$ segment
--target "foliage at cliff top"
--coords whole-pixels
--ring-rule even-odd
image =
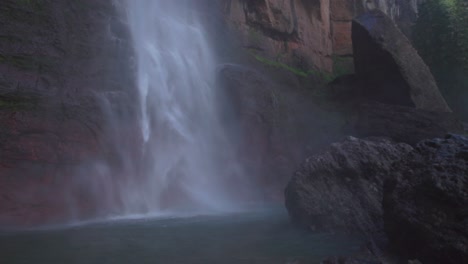
[[[468,0],[428,0],[421,6],[419,18],[413,30],[413,38],[415,46],[423,58],[430,67],[435,77],[442,92],[453,109],[468,118],[468,110],[465,103],[468,97]]]
[[[286,64],[278,60],[279,59],[272,60],[255,53],[254,51],[249,53],[258,61],[266,65],[285,70],[291,72],[300,77],[306,78],[310,76],[315,76],[327,83],[332,81],[336,78],[343,75],[351,73],[346,69],[342,67],[335,67],[335,72],[330,73],[323,71],[311,69],[306,70]],[[338,64],[342,58],[338,57],[333,57],[334,64]]]
[[[417,46],[427,62],[432,65],[438,65],[446,67],[461,66],[468,70],[468,1],[464,0],[429,0],[421,6],[420,17],[414,29],[414,39]]]

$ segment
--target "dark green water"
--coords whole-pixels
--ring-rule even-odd
[[[217,216],[203,216],[174,219],[123,220],[58,229],[0,233],[0,264],[68,264],[143,263],[243,263],[279,264],[292,263],[318,263],[326,256],[351,254],[357,251],[360,245],[360,239],[337,235],[307,233],[291,227],[286,213],[279,209],[265,211]]]

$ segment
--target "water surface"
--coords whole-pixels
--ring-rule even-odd
[[[293,228],[290,224],[286,212],[279,209],[254,212],[181,218],[122,220],[56,229],[0,233],[0,263],[11,264],[27,263],[42,264],[61,263],[65,264],[142,263],[258,263],[264,264],[287,263],[319,263],[323,258],[333,255],[348,255],[358,251],[361,239],[340,235],[309,233]]]

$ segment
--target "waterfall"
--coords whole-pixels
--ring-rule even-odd
[[[141,159],[137,164],[138,177],[130,176],[120,183],[113,196],[117,196],[125,213],[155,213],[167,210],[174,211],[194,211],[228,210],[236,208],[239,201],[239,190],[244,187],[242,169],[236,159],[229,133],[223,126],[221,115],[223,107],[215,82],[216,70],[216,59],[198,13],[194,11],[194,1],[155,0],[122,0],[121,4],[125,9],[134,51],[135,77],[138,94],[139,132],[142,139]]]

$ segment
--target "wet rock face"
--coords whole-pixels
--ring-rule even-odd
[[[120,74],[125,61],[121,56],[111,57],[119,52],[128,52],[128,48],[122,40],[126,38],[121,22],[117,16],[111,1],[94,1],[86,0],[70,2],[63,2],[54,0],[36,1],[22,1],[4,0],[0,8],[2,28],[2,38],[0,42],[0,94],[17,92],[45,96],[79,97],[92,91],[117,90],[129,82],[123,78],[116,79]]]
[[[340,116],[336,113],[326,111],[315,104],[312,91],[302,88],[293,74],[282,71],[269,72],[266,76],[261,67],[256,70],[239,65],[222,65],[219,70],[219,86],[232,104],[231,110],[223,120],[230,124],[240,124],[229,129],[237,136],[237,144],[239,157],[253,181],[257,181],[257,186],[261,186],[268,198],[282,199],[283,189],[288,181],[290,176],[305,157],[342,137],[340,130],[342,123]]]
[[[424,263],[468,263],[468,216],[467,212],[468,204],[468,138],[456,135],[449,135],[445,138],[421,141],[409,157],[400,163],[396,163],[391,172],[392,180],[386,181],[383,201],[385,228],[391,243],[398,253],[413,258],[417,258]]]
[[[421,0],[300,0],[223,0],[226,20],[232,29],[239,34],[242,45],[251,51],[266,57],[297,67],[307,70],[317,68],[328,72],[345,69],[352,70],[352,59],[351,22],[354,17],[367,11],[378,9],[387,14],[409,36],[411,27],[417,17],[417,7]]]
[[[328,4],[320,0],[307,1],[287,0],[257,0],[253,1],[236,0],[232,1],[225,1],[225,15],[229,25],[239,34],[242,45],[251,50],[270,58],[281,58],[282,62],[306,69],[317,67],[330,70],[333,62],[325,56],[332,54],[332,46],[331,39],[325,36],[330,35],[330,28],[328,24],[329,11]]]
[[[382,210],[383,184],[386,174],[394,162],[398,162],[408,153],[412,151],[412,147],[403,143],[398,144],[384,138],[377,138],[365,140],[350,137],[344,141],[333,144],[322,153],[309,157],[296,172],[285,190],[285,203],[292,221],[303,227],[319,230],[335,231],[342,230],[349,232],[362,232],[372,236],[383,231]]]
[[[450,113],[427,111],[409,107],[376,103],[366,103],[359,106],[354,120],[350,122],[352,133],[363,137],[376,136],[383,136],[391,138],[399,142],[403,142],[414,146],[422,140],[445,136],[448,133],[463,133],[464,130],[463,125],[455,115]]]
[[[132,100],[127,92],[132,85],[132,76],[121,73],[129,72],[128,56],[130,49],[126,41],[128,37],[111,1],[94,1],[90,0],[72,1],[47,0],[41,1],[26,1],[4,0],[0,7],[0,93],[0,199],[0,225],[32,225],[67,216],[65,197],[70,195],[66,186],[71,185],[77,168],[82,169],[84,163],[102,158],[105,153],[110,151],[109,140],[105,135],[106,123],[101,106],[105,103],[112,105],[118,104],[116,97]]]
[[[441,94],[429,69],[408,40],[387,15],[382,12],[376,10],[364,14],[356,18],[353,22],[352,31],[354,50],[354,57],[356,73],[362,84],[362,93],[371,99],[385,103],[398,105],[413,106],[417,108],[430,111],[447,112],[451,111]]]

